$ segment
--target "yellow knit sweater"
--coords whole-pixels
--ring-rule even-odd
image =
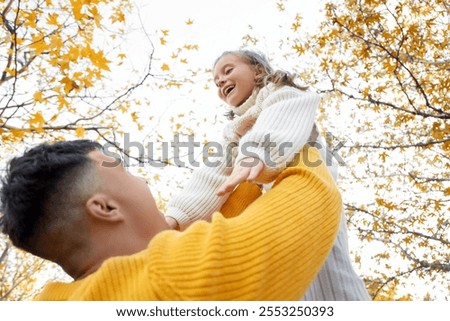
[[[244,183],[232,194],[219,213],[215,213],[211,223],[200,221],[193,224],[186,231],[163,231],[153,238],[146,250],[129,256],[117,257],[106,260],[98,270],[84,279],[68,283],[49,283],[37,300],[296,300],[301,297],[325,260],[331,248],[338,229],[341,207],[340,195],[324,164],[309,167],[305,164],[313,164],[321,161],[318,151],[310,147],[301,156],[297,166],[288,168],[280,174],[273,188],[253,202],[259,195],[259,190],[254,184]]]

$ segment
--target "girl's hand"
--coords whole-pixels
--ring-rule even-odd
[[[265,166],[263,162],[257,158],[249,157],[243,159],[234,167],[232,172],[225,182],[219,188],[216,192],[217,196],[222,196],[229,192],[233,191],[239,184],[245,181],[251,181],[255,180],[264,169]]]

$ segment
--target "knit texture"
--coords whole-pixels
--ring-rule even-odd
[[[270,84],[256,91],[240,106],[233,111],[239,116],[230,122],[224,129],[222,146],[223,155],[209,160],[209,164],[203,166],[195,171],[181,193],[176,195],[170,200],[166,214],[176,219],[182,229],[198,219],[208,220],[215,211],[219,210],[226,200],[226,196],[217,197],[216,191],[225,181],[236,163],[249,156],[259,158],[265,165],[264,170],[259,177],[258,183],[266,183],[274,180],[277,176],[292,160],[297,152],[308,142],[308,138],[312,135],[317,136],[313,129],[317,107],[320,101],[320,96],[315,93],[301,90],[288,86],[276,87]]]
[[[52,283],[46,286],[43,292],[37,299],[44,300],[296,300],[302,296],[324,262],[335,239],[340,219],[341,201],[339,192],[323,163],[315,167],[306,165],[321,159],[317,150],[310,148],[302,155],[298,166],[286,169],[278,177],[272,189],[254,201],[260,191],[252,184],[242,184],[227,200],[232,203],[223,205],[223,213],[215,213],[211,223],[199,220],[183,232],[165,231],[155,236],[146,250],[130,256],[116,257],[106,260],[97,271],[83,279],[68,284]]]
[[[346,225],[347,221],[343,210],[341,216],[341,222],[337,238],[331,252],[316,278],[312,282],[302,299],[308,301],[366,301],[371,300],[370,296],[363,281],[357,274],[353,268],[349,253],[347,231]]]

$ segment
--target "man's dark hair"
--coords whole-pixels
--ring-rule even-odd
[[[79,192],[81,185],[80,181],[84,180],[90,168],[95,168],[94,163],[88,156],[89,152],[101,149],[101,144],[89,140],[60,141],[52,144],[43,143],[25,152],[22,156],[13,158],[8,165],[5,176],[2,180],[2,187],[0,193],[0,210],[3,215],[0,219],[0,229],[9,236],[13,244],[34,254],[44,257],[49,255],[40,252],[35,243],[39,241],[40,235],[46,233],[66,219],[75,205],[71,200],[73,196],[69,193]]]

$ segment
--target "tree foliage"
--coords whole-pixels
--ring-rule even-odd
[[[12,248],[12,247],[7,241],[0,245],[0,300],[20,300],[29,299],[35,292],[36,275],[43,267],[45,263],[43,259],[37,259],[21,251]]]
[[[433,0],[429,1],[411,0],[343,0],[327,2],[324,9],[325,21],[311,38],[294,31],[290,44],[299,59],[314,60],[313,68],[299,64],[298,71],[328,97],[322,109],[322,122],[340,143],[339,152],[345,161],[347,171],[342,184],[350,228],[363,243],[355,259],[360,265],[371,293],[375,299],[391,297],[392,289],[410,293],[412,298],[423,299],[427,294],[412,287],[419,284],[443,293],[444,298],[449,299],[450,255],[450,110],[450,6],[447,1]],[[364,191],[373,193],[370,199],[363,197]],[[296,19],[292,25],[299,24],[300,20]]]
[[[98,119],[100,115],[117,108],[115,99],[105,104],[106,97],[112,97],[112,91],[105,91],[103,80],[110,69],[111,62],[108,58],[108,53],[99,46],[100,40],[94,46],[94,40],[103,37],[116,38],[120,33],[120,25],[124,23],[125,16],[121,10],[125,9],[129,6],[127,0],[114,1],[106,0],[86,1],[82,0],[62,1],[49,0],[43,1],[8,0],[2,4],[0,20],[1,26],[0,41],[2,45],[0,53],[1,60],[0,97],[0,134],[3,142],[12,142],[25,139],[35,133],[51,135],[54,131],[72,132],[80,138],[88,130],[96,130],[109,126]],[[85,126],[96,121],[98,125],[94,127]],[[108,36],[105,31],[106,27],[111,28]],[[109,12],[104,18],[103,12]]]

